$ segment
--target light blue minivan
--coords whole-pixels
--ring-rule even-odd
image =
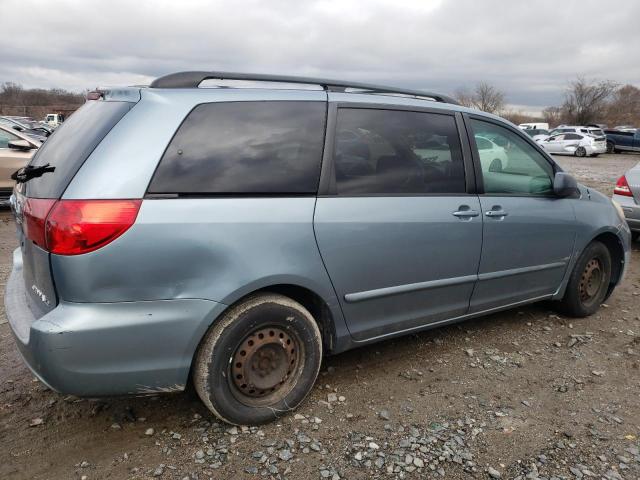
[[[148,87],[99,90],[48,139],[28,166],[17,172],[12,202],[20,243],[5,294],[6,312],[21,353],[36,376],[56,391],[86,396],[182,391],[191,379],[204,403],[220,418],[233,424],[255,424],[271,420],[299,406],[314,384],[324,354],[338,353],[360,345],[541,300],[552,300],[569,316],[590,316],[621,280],[629,260],[630,232],[619,206],[600,193],[578,184],[520,129],[498,117],[462,107],[446,96],[427,92],[322,79],[208,72],[182,72],[159,78]]]

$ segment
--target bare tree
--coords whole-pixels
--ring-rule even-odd
[[[555,106],[549,106],[542,110],[542,116],[545,122],[549,124],[550,127],[554,127],[562,123],[563,119],[563,112],[561,107]]]
[[[543,121],[539,116],[533,116],[523,112],[524,111],[508,110],[504,110],[500,112],[500,116],[504,118],[517,125],[524,123],[537,122]]]
[[[597,82],[588,80],[583,77],[579,77],[570,83],[565,95],[565,101],[562,108],[567,121],[579,125],[583,125],[602,120],[607,111],[607,102],[617,87],[616,83],[609,80],[606,80]]]
[[[67,114],[72,112],[84,103],[86,95],[81,94],[59,89],[24,89],[21,85],[11,82],[7,82],[0,85],[0,115],[27,115],[36,118],[41,118],[47,113],[51,113],[52,110],[62,112]]]
[[[459,88],[454,94],[454,98],[457,100],[460,105],[470,108],[474,108],[472,96],[467,90],[463,88]]]
[[[476,87],[474,91],[473,100],[475,107],[480,110],[490,113],[497,113],[502,110],[505,104],[505,97],[504,93],[486,82],[481,82]]]
[[[456,91],[455,96],[457,100],[460,104],[471,108],[475,108],[490,113],[498,113],[504,108],[505,102],[505,94],[493,86],[485,82],[479,82],[471,93],[464,89],[460,89]]]
[[[608,106],[608,112],[606,116],[607,123],[612,127],[618,125],[640,125],[640,89],[632,85],[624,85],[615,91]]]

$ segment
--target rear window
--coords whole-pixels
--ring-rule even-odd
[[[27,196],[35,198],[60,198],[70,181],[91,153],[107,134],[129,110],[135,104],[128,102],[89,101],[69,117],[69,119],[52,134],[40,148],[30,163],[35,166],[40,166],[48,163],[56,169],[52,172],[46,173],[40,177],[31,179],[25,184]]]
[[[296,194],[315,193],[318,186],[325,128],[326,106],[323,102],[271,101],[200,104],[189,114],[176,133],[161,160],[149,187],[149,193],[218,194]]]

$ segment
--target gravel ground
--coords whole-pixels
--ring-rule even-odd
[[[54,393],[35,380],[21,361],[0,306],[0,479],[113,478],[207,479],[230,478],[397,478],[640,479],[640,244],[635,244],[631,266],[626,278],[598,314],[580,321],[559,316],[546,304],[538,304],[362,348],[325,359],[315,390],[296,413],[259,428],[238,428],[218,423],[198,401],[194,392],[135,398],[80,399]],[[585,183],[610,195],[616,178],[639,160],[640,156],[620,155],[585,159],[559,158],[560,163]],[[4,287],[10,268],[10,254],[15,245],[14,228],[7,211],[0,213],[0,285]]]

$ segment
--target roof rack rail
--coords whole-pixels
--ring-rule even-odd
[[[229,72],[184,71],[170,74],[155,79],[149,86],[153,88],[196,88],[206,79],[257,81],[302,84],[314,84],[319,85],[330,91],[345,91],[349,89],[362,90],[366,93],[389,94],[397,94],[430,99],[438,102],[458,105],[457,101],[445,95],[419,90],[415,90],[339,80],[335,80],[307,77],[271,75],[267,74],[235,73]]]

